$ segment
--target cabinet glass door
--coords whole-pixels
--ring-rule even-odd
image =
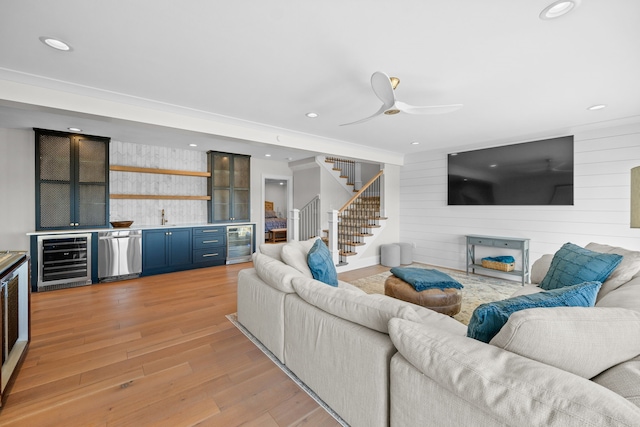
[[[77,136],[76,140],[79,160],[78,165],[78,194],[77,215],[78,221],[81,226],[93,226],[104,225],[107,221],[107,197],[106,193],[107,189],[107,163],[105,145],[103,141],[97,141]]]
[[[72,186],[71,143],[70,138],[52,135],[42,135],[38,140],[39,158],[39,198],[39,218],[40,226],[46,228],[69,227],[72,215],[71,208]]]

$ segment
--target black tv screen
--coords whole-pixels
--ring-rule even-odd
[[[573,190],[574,164],[573,136],[562,137],[477,150],[448,154],[448,205],[574,205]]]

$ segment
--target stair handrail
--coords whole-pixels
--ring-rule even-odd
[[[356,193],[350,200],[346,202],[344,206],[338,210],[339,214],[341,214],[365,191],[384,173],[384,170],[381,170],[373,177],[359,190]]]

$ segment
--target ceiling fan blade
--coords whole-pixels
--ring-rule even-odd
[[[385,105],[383,105],[377,112],[372,115],[354,122],[352,122],[339,125],[342,126],[357,124],[367,121],[383,113],[389,108]]]
[[[387,109],[393,106],[395,102],[395,96],[394,92],[389,76],[383,72],[377,71],[371,77],[371,85],[373,90],[376,95],[383,103]]]
[[[397,108],[401,111],[405,113],[412,114],[442,114],[452,112],[457,110],[463,107],[463,104],[437,105],[439,106],[414,106],[407,104],[403,102],[397,101],[395,104]]]

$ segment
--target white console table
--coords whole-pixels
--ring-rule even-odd
[[[484,272],[498,272],[504,274],[519,276],[523,285],[530,282],[529,247],[529,243],[530,239],[526,238],[519,238],[492,236],[470,235],[466,235],[467,255],[467,263],[466,272],[468,276],[470,269],[474,274],[477,269]],[[480,261],[476,263],[475,246],[485,246],[513,250],[520,252],[522,260],[522,269],[508,272],[482,267]],[[504,255],[501,253],[495,255]]]

